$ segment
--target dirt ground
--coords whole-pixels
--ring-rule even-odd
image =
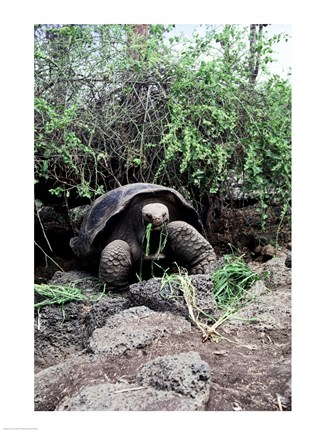
[[[229,242],[248,252],[249,267],[260,273],[267,270],[271,274],[262,282],[257,282],[252,289],[253,301],[243,307],[238,316],[246,320],[230,319],[218,328],[218,339],[204,341],[201,330],[191,323],[180,332],[168,328],[145,343],[129,348],[119,354],[106,352],[95,355],[89,348],[88,341],[95,329],[102,327],[107,317],[134,306],[134,302],[127,296],[115,300],[114,311],[104,304],[95,312],[86,304],[70,304],[65,306],[65,319],[62,321],[61,310],[52,306],[43,308],[40,321],[35,316],[35,410],[46,411],[55,410],[65,398],[77,393],[86,386],[105,382],[135,384],[137,374],[145,364],[159,357],[194,351],[209,365],[210,371],[208,400],[198,409],[208,411],[290,411],[292,406],[291,385],[291,269],[284,264],[290,247],[290,230],[282,230],[281,249],[276,257],[262,256],[260,246],[268,244],[270,239],[275,238],[278,215],[272,214],[273,228],[262,234],[257,234],[255,214],[250,212],[235,212],[242,221],[238,229],[238,221],[228,216],[227,221],[210,240],[218,253],[225,252]],[[181,408],[157,405],[152,410],[176,410]],[[50,326],[57,332],[50,336],[47,332]]]

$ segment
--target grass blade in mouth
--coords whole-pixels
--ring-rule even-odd
[[[151,223],[149,223],[146,228],[145,234],[146,244],[145,255],[147,255],[148,256],[150,252],[150,239],[153,226],[153,224]]]
[[[159,255],[161,255],[166,245],[167,239],[167,228],[165,223],[163,223],[159,228],[158,233],[159,231],[159,243],[158,248],[156,252],[154,252],[155,259],[159,260]],[[145,235],[143,241],[143,246],[145,243],[145,256],[149,256],[152,252],[151,249],[151,234],[155,229],[154,224],[150,223],[146,226]]]

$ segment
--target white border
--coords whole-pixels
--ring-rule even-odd
[[[248,431],[286,431],[296,427],[318,430],[322,405],[320,375],[322,378],[321,327],[323,281],[318,271],[323,265],[321,250],[316,249],[316,243],[322,246],[322,210],[322,198],[318,186],[323,184],[319,175],[323,170],[323,106],[323,81],[321,63],[323,35],[319,2],[309,0],[306,5],[293,1],[287,2],[274,0],[266,3],[258,1],[240,1],[232,2],[200,1],[196,4],[166,0],[162,2],[122,0],[117,7],[107,1],[58,1],[53,2],[35,1],[15,1],[3,6],[1,33],[1,82],[5,95],[2,99],[1,170],[2,199],[1,208],[2,245],[1,264],[2,273],[1,320],[1,413],[0,428],[21,427],[36,427],[40,431],[91,430],[96,431],[128,428],[141,430],[164,429],[199,430],[203,428]],[[33,281],[33,113],[32,109],[33,91],[33,23],[60,23],[84,23],[233,23],[256,22],[292,24],[293,34],[293,156],[293,349],[293,412],[274,412],[126,413],[107,412],[81,413],[33,412],[33,324],[31,319],[33,308],[30,292]]]

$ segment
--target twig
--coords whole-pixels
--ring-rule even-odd
[[[143,177],[142,169],[143,167],[142,161],[144,156],[144,132],[146,123],[146,119],[148,116],[149,120],[150,121],[151,121],[150,114],[149,116],[148,109],[149,101],[151,89],[151,87],[149,84],[147,94],[146,105],[144,109],[145,111],[141,136],[140,149],[140,157],[141,161],[140,168],[140,175]]]
[[[134,391],[140,390],[148,388],[147,386],[143,387],[145,386],[141,387],[139,387],[126,389],[118,390],[113,393],[121,393],[125,392]]]
[[[37,330],[40,330],[41,324],[41,315],[39,307],[37,310]]]
[[[39,221],[44,237],[48,245],[51,252],[53,252],[52,248],[48,239],[46,235],[45,230],[40,217],[38,208],[37,207],[36,203],[35,202],[35,206],[37,217]]]
[[[43,252],[45,256],[51,260],[60,270],[64,272],[64,269],[58,264],[47,254],[46,253],[38,244],[35,240],[34,242],[39,249]]]

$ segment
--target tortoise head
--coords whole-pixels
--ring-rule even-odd
[[[145,205],[142,209],[142,219],[145,227],[150,223],[153,225],[152,230],[160,230],[163,226],[169,222],[169,211],[166,205],[159,203],[152,203]]]

